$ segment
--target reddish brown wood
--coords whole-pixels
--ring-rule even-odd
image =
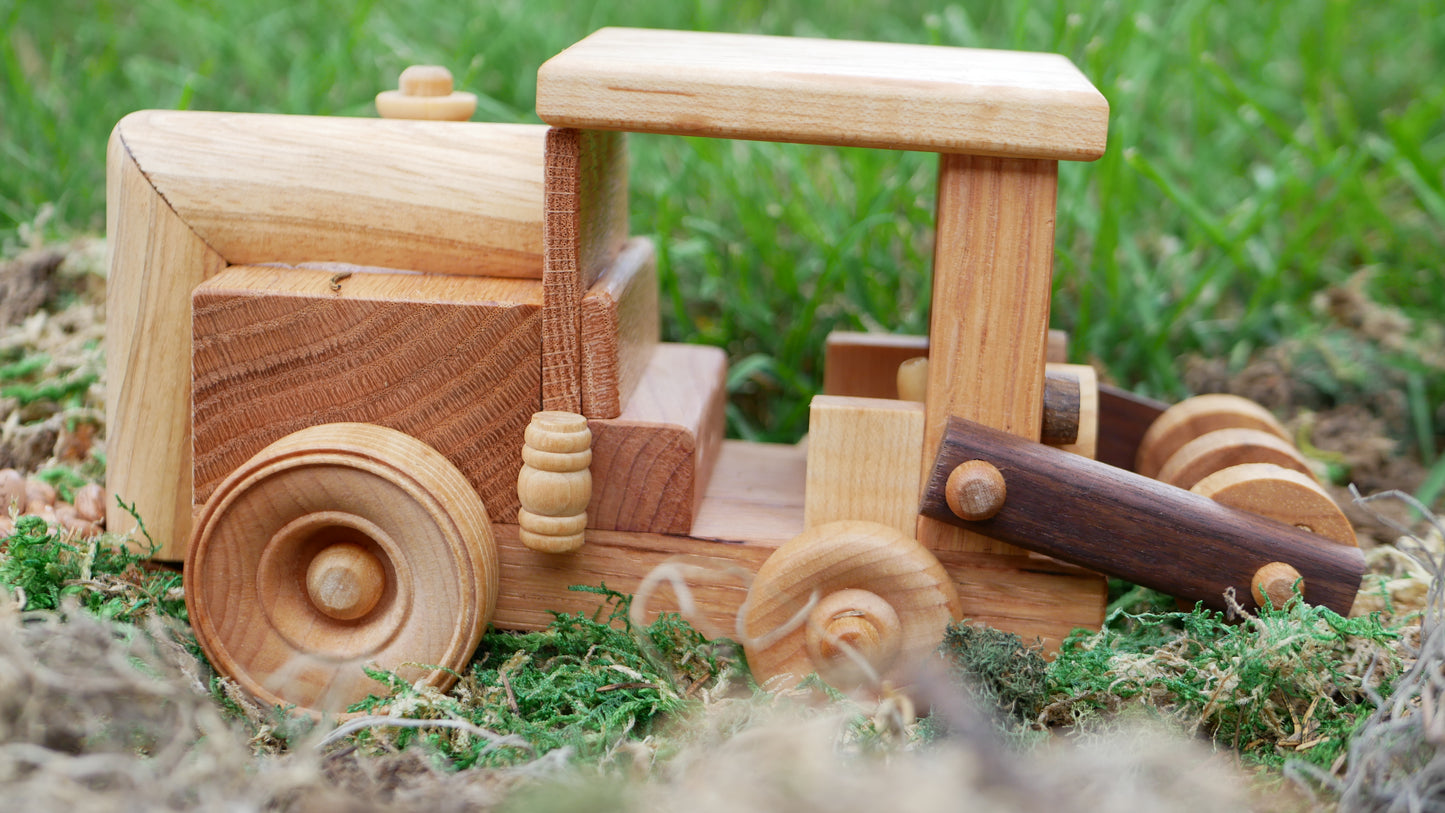
[[[1169,406],[1165,403],[1129,392],[1120,388],[1100,383],[1098,387],[1099,415],[1097,461],[1133,472],[1140,442],[1150,426]]]
[[[1145,477],[954,417],[950,418],[924,493],[921,514],[1066,561],[1110,574],[1217,609],[1225,609],[1224,591],[1233,587],[1237,601],[1248,608],[1254,605],[1250,590],[1255,572],[1271,562],[1285,562],[1305,578],[1307,601],[1348,615],[1364,571],[1364,558],[1357,548],[1324,543],[1313,535],[1282,523],[1221,506],[1206,498]],[[985,460],[998,468],[1006,480],[1009,500],[994,518],[971,523],[957,518],[946,503],[946,480],[955,467],[968,460]]]

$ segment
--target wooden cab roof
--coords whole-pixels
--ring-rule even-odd
[[[1108,102],[1069,60],[1059,55],[920,45],[604,27],[545,63],[538,72],[537,114],[550,125],[564,127],[1059,160],[1093,160],[1103,154],[1107,137]]]

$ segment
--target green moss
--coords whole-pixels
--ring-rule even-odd
[[[98,616],[119,621],[134,621],[152,613],[186,619],[184,601],[179,589],[181,574],[163,570],[145,571],[139,565],[144,557],[103,535],[88,541],[65,542],[58,529],[36,516],[23,516],[18,519],[14,531],[0,542],[0,585],[19,596],[23,594],[25,610],[59,610],[67,597],[74,597],[84,609]]]
[[[515,764],[564,747],[574,759],[594,762],[612,751],[625,737],[646,737],[663,717],[689,706],[693,694],[737,666],[729,645],[710,643],[680,617],[667,613],[643,630],[634,630],[628,620],[630,597],[602,588],[580,588],[599,593],[604,599],[596,614],[557,614],[545,630],[526,633],[487,633],[478,649],[478,657],[448,695],[419,690],[390,672],[368,672],[390,688],[388,696],[368,698],[352,710],[388,713],[423,719],[447,718],[466,721],[505,739],[505,745],[461,730],[428,727],[366,730],[355,736],[359,746],[384,743],[391,748],[420,743],[453,768]]]

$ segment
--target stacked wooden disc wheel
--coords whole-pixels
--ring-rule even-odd
[[[751,670],[759,683],[798,681],[815,672],[840,691],[876,688],[884,681],[905,683],[911,669],[938,646],[949,623],[960,617],[961,606],[952,580],[934,555],[914,539],[889,526],[864,521],[841,521],[817,525],[778,548],[760,568],[750,589],[744,613],[745,650]]]
[[[1187,399],[1165,411],[1150,427],[1140,443],[1136,471],[1211,499],[1224,505],[1283,522],[1320,536],[1322,544],[1357,545],[1353,527],[1314,476],[1303,455],[1292,445],[1284,428],[1267,410],[1251,401],[1234,395],[1212,394]],[[1259,569],[1251,583],[1255,603],[1280,606],[1292,596],[1300,576],[1288,562],[1273,562]],[[1299,584],[1302,593],[1308,598],[1308,584]]]
[[[408,680],[445,688],[468,663],[495,608],[499,572],[495,542],[484,506],[463,475],[439,453],[421,441],[391,429],[367,424],[330,424],[301,430],[270,445],[232,473],[212,495],[196,523],[186,562],[186,602],[198,640],[213,664],[264,703],[296,706],[316,712],[338,712],[384,687],[364,675],[363,664],[375,664]]]

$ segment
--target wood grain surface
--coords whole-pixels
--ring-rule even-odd
[[[547,131],[545,142],[545,194],[543,354],[543,400],[545,409],[582,412],[581,378],[582,298],[622,248],[628,229],[627,175],[628,167],[625,137],[616,133],[553,128]]]
[[[582,299],[580,320],[581,340],[581,385],[582,413],[590,418],[617,418],[647,367],[660,334],[656,256],[652,243],[645,238],[633,238],[624,248]]]
[[[1224,591],[1233,588],[1236,599],[1248,609],[1251,580],[1258,569],[1273,561],[1287,562],[1303,575],[1308,586],[1305,599],[1347,616],[1364,571],[1364,558],[1356,548],[1331,543],[1291,526],[1219,505],[1210,499],[1150,479],[953,417],[928,478],[922,512],[941,521],[954,522],[1062,560],[1108,573],[1216,609],[1225,609]],[[1005,475],[1009,496],[1003,509],[994,518],[973,524],[955,518],[944,498],[947,477],[958,464],[974,459],[990,462]]]
[[[224,477],[267,444],[307,426],[345,421],[372,423],[403,431],[431,445],[455,465],[479,493],[493,519],[514,523],[518,506],[516,488],[524,430],[540,403],[540,284],[536,281],[429,275],[356,272],[335,282],[337,274],[314,269],[235,265],[200,286],[194,291],[194,394],[195,502],[204,502]]]
[[[142,111],[123,118],[114,131],[157,191],[204,243],[231,264],[335,262],[440,273],[539,278],[543,271],[543,126],[181,111]]]
[[[839,331],[833,331],[826,337],[825,350],[823,394],[870,398],[899,398],[896,385],[898,368],[903,362],[916,357],[927,357],[929,344],[927,336]],[[1051,364],[1066,362],[1067,334],[1063,331],[1050,329],[1047,340],[1046,361]]]
[[[724,433],[726,356],[720,349],[705,346],[659,343],[629,403],[617,419],[589,419],[593,435],[593,498],[588,507],[589,528],[677,534],[689,533],[702,501]]]
[[[265,448],[229,476],[200,516],[184,569],[187,608],[198,640],[213,664],[264,703],[337,713],[381,688],[361,668],[369,662],[397,671],[406,679],[446,690],[469,661],[496,606],[499,570],[495,543],[485,509],[463,476],[436,451],[404,433],[367,424],[329,424],[294,433]],[[360,548],[381,567],[383,583],[375,605],[353,618],[337,618],[324,591],[314,591],[305,578],[312,565],[351,545]]]
[[[1032,440],[1039,440],[1043,401],[1044,366],[1051,292],[1057,164],[1049,161],[946,155],[940,158],[937,229],[930,322],[930,365],[923,454],[926,467],[935,455],[949,416],[959,416]],[[984,550],[1010,554],[1006,545],[924,517],[919,520],[918,537],[929,549]]]
[[[815,396],[810,406],[805,521],[806,528],[839,520],[860,520],[883,524],[911,537],[916,530],[923,426],[923,404],[898,400],[855,398],[821,395]]]
[[[1108,102],[1066,58],[1057,55],[915,45],[714,33],[603,28],[548,61],[538,71],[537,113],[545,121],[558,126],[697,136],[1067,160],[1092,160],[1102,155],[1107,137]]]
[[[225,268],[226,260],[203,241],[157,191],[122,140],[119,126],[109,141],[107,157],[107,231],[110,243],[106,330],[107,370],[106,424],[107,430],[107,490],[136,509],[159,548],[152,555],[161,560],[181,560],[191,529],[192,482],[190,293],[193,287]],[[113,501],[106,508],[107,530],[125,534],[137,528],[135,518]]]

